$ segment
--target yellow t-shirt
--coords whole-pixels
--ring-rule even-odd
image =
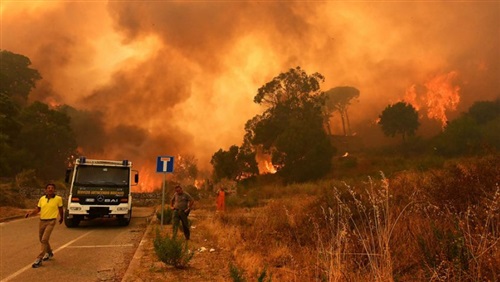
[[[63,207],[63,204],[62,197],[55,195],[54,198],[47,198],[46,196],[42,196],[39,200],[38,202],[38,206],[40,209],[40,219],[56,219],[59,213],[58,209],[59,207]]]

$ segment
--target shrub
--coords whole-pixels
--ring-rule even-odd
[[[230,263],[229,269],[230,267],[230,275],[231,277],[233,282],[242,282],[246,281],[244,277],[244,271],[239,269],[239,268],[231,263]]]
[[[230,275],[233,282],[244,282],[246,281],[245,276],[245,272],[243,269],[239,269],[238,267],[231,263],[229,265]],[[265,267],[260,273],[256,273],[260,276],[257,277],[257,281],[260,282],[268,281],[272,281],[272,276],[270,275],[266,281],[267,274],[267,270]]]
[[[431,203],[442,208],[449,208],[453,211],[458,212],[465,212],[468,206],[479,204],[485,196],[495,194],[496,184],[500,182],[500,166],[498,166],[500,159],[498,155],[494,155],[477,159],[473,158],[460,160],[460,162],[451,162],[445,165],[444,169],[440,170],[431,171],[428,184],[424,188],[429,194]]]
[[[172,218],[173,212],[171,208],[169,207],[168,207],[163,210],[163,224],[168,225],[172,223]],[[157,211],[156,214],[157,219],[161,222],[161,210],[159,211]]]
[[[194,254],[188,249],[187,240],[183,243],[180,239],[172,238],[168,236],[162,236],[157,228],[156,232],[156,236],[153,243],[155,251],[160,261],[164,262],[165,264],[173,266],[180,269],[187,267]]]

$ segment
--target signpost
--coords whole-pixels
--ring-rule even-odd
[[[169,173],[173,173],[174,169],[174,157],[172,156],[158,156],[157,159],[156,173],[163,173],[164,177],[163,179],[162,192],[162,202],[161,209],[162,207],[161,216],[161,226],[163,225],[165,198],[165,192],[166,174]]]

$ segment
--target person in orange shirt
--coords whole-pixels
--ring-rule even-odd
[[[39,239],[41,243],[41,252],[35,261],[32,265],[33,268],[39,268],[42,264],[42,260],[45,261],[54,256],[49,241],[52,232],[56,224],[56,220],[59,214],[59,224],[63,223],[63,202],[62,197],[55,195],[55,184],[50,183],[45,186],[45,195],[40,198],[36,208],[32,211],[26,214],[25,218],[40,213],[39,234]]]
[[[216,211],[219,212],[224,212],[225,210],[225,192],[223,188],[224,187],[220,187],[217,193],[216,204]]]

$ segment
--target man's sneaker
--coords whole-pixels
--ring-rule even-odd
[[[46,252],[42,259],[44,261],[46,261],[53,257],[53,253],[52,252],[48,252],[47,254]]]
[[[37,268],[41,266],[42,264],[42,259],[39,258],[38,257],[32,265],[32,268]]]

